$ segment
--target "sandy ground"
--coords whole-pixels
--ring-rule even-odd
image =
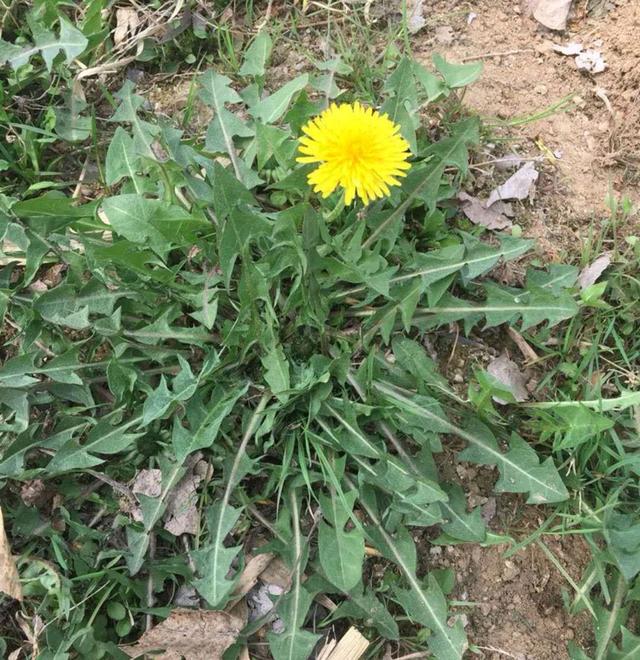
[[[640,41],[637,36],[640,29],[640,4],[631,0],[617,2],[618,6],[602,16],[592,17],[581,14],[581,1],[566,33],[550,32],[527,15],[526,3],[502,0],[476,0],[472,2],[437,1],[430,11],[433,22],[415,37],[416,58],[428,62],[434,50],[459,63],[478,56],[484,63],[483,76],[466,92],[465,101],[490,123],[495,124],[495,119],[531,118],[564,98],[573,97],[565,107],[547,118],[496,131],[497,137],[509,140],[511,149],[522,155],[545,156],[544,174],[538,182],[538,197],[528,208],[524,220],[527,233],[539,239],[548,257],[560,257],[563,251],[575,251],[590,224],[607,215],[606,198],[610,192],[617,196],[628,196],[637,206],[640,202]],[[573,58],[554,52],[553,45],[577,42],[600,51],[606,63],[606,70],[598,74],[583,73],[577,69]],[[638,232],[640,221],[637,215],[629,219],[628,231]]]

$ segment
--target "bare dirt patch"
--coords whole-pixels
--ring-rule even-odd
[[[468,615],[469,624],[467,629],[471,643],[484,651],[486,657],[496,660],[503,658],[516,658],[520,660],[557,660],[568,658],[566,646],[571,639],[588,648],[591,643],[591,625],[588,615],[569,617],[563,605],[562,592],[567,586],[541,549],[531,544],[511,558],[504,558],[505,545],[487,548],[456,546],[447,547],[442,559],[456,570],[458,584],[455,597],[475,604]],[[544,540],[547,546],[578,580],[580,571],[588,561],[588,549],[578,538]]]
[[[538,188],[538,197],[524,220],[528,233],[539,239],[548,257],[558,256],[559,251],[575,251],[585,230],[594,219],[606,215],[605,200],[609,192],[629,196],[636,205],[640,202],[638,184],[640,169],[640,43],[636,37],[640,23],[640,7],[634,2],[617,2],[619,6],[601,17],[575,16],[566,33],[548,31],[527,15],[526,7],[510,0],[468,2],[439,2],[432,10],[433,21],[415,37],[416,56],[426,62],[435,50],[454,61],[469,61],[476,56],[484,62],[483,76],[467,92],[465,101],[493,126],[497,140],[505,140],[505,150],[515,150],[522,155],[546,157]],[[602,53],[608,67],[602,74],[586,74],[579,71],[572,58],[553,51],[553,45],[578,41],[588,47],[594,44]],[[568,103],[547,117],[533,121],[533,117],[564,98]],[[508,122],[516,118],[525,120],[518,126],[500,127],[496,119]],[[635,232],[640,226],[637,215],[630,229]]]

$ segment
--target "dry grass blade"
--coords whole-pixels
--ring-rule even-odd
[[[8,539],[5,532],[2,511],[0,507],[0,591],[17,600],[22,600],[22,590],[16,566],[11,551]]]
[[[265,553],[253,557],[248,561],[240,577],[234,592],[235,597],[241,597],[247,594],[253,587],[263,572],[275,557],[272,553]]]
[[[334,640],[327,643],[317,656],[317,660],[356,660],[362,656],[369,646],[369,642],[355,627],[351,627],[344,635],[338,643]]]

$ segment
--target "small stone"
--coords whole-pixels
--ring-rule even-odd
[[[546,85],[540,84],[541,85],[536,85],[534,88],[534,92],[541,95],[545,95],[548,93],[548,89]]]
[[[464,378],[462,374],[458,373],[456,373],[453,378],[453,380],[454,382],[459,384],[464,382]]]
[[[511,581],[517,577],[520,573],[520,569],[510,560],[506,560],[504,564],[505,568],[503,572],[503,579],[506,581]]]

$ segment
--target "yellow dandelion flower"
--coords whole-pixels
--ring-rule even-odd
[[[351,204],[356,195],[366,204],[371,200],[390,195],[390,186],[399,185],[398,177],[404,177],[411,165],[406,161],[410,157],[409,144],[399,133],[399,126],[390,120],[388,116],[356,103],[350,104],[332,105],[317,117],[307,123],[302,130],[304,135],[300,140],[298,163],[321,163],[307,178],[314,191],[327,198],[338,186],[344,189],[345,203]]]

